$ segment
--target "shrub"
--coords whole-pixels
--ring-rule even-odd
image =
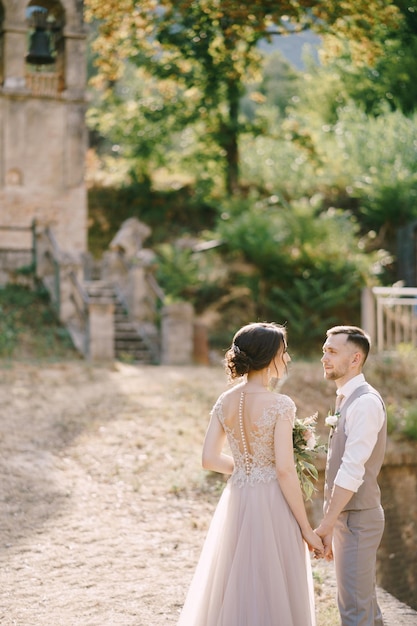
[[[386,403],[388,433],[395,437],[404,437],[417,440],[417,387],[415,383],[417,379],[417,349],[410,345],[399,344],[395,353],[374,355],[367,366],[367,377],[374,386],[379,389]],[[401,405],[397,399],[401,397]]]
[[[384,390],[384,396],[389,405],[390,399],[399,396],[410,402],[417,401],[417,387],[415,383],[417,379],[417,349],[409,345],[399,344],[395,353],[383,354],[376,354],[367,366],[375,385],[379,388]]]
[[[279,203],[263,201],[228,204],[228,209],[222,212],[218,227],[219,232],[231,258],[241,257],[256,268],[256,273],[246,277],[241,275],[238,279],[252,289],[259,319],[272,319],[278,322],[287,322],[291,332],[291,343],[303,349],[304,353],[316,348],[323,337],[328,326],[338,323],[357,323],[359,319],[360,293],[370,274],[371,255],[365,257],[359,248],[356,237],[357,225],[347,213],[340,211],[320,212],[321,206],[311,201],[303,200],[289,206]]]
[[[25,287],[13,285],[8,285],[0,289],[0,358],[68,358],[73,358],[77,356],[68,333],[59,323],[49,301],[47,293],[42,289],[31,291]]]
[[[387,420],[387,429],[388,435],[392,435],[396,433],[399,429],[397,414],[396,406],[392,404],[386,404]]]
[[[96,258],[101,256],[120,227],[123,221],[131,217],[135,217],[149,225],[153,229],[150,239],[144,245],[152,245],[167,241],[186,233],[195,233],[204,228],[209,228],[213,226],[216,216],[215,209],[200,199],[198,189],[185,186],[178,189],[154,190],[150,188],[148,182],[144,182],[119,187],[94,187],[89,190],[89,249]]]
[[[403,431],[407,438],[414,440],[417,440],[417,408],[415,405],[410,407],[406,410]]]
[[[174,300],[186,300],[192,303],[198,313],[212,302],[217,300],[226,292],[225,281],[227,282],[227,269],[216,249],[199,252],[193,249],[193,238],[185,238],[173,243],[160,244],[156,248],[158,265],[156,274],[158,282],[168,298]]]

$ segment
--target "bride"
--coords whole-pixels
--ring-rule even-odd
[[[309,524],[294,463],[292,433],[296,410],[294,402],[287,396],[270,389],[271,378],[278,379],[283,376],[291,359],[288,353],[285,328],[273,323],[254,323],[242,327],[235,335],[232,345],[226,354],[225,363],[230,380],[238,379],[239,383],[220,395],[213,408],[203,447],[202,462],[205,469],[230,475],[213,517],[199,561],[177,626],[315,626],[313,586],[310,559],[308,548],[323,556],[323,544]],[[227,438],[233,456],[222,452]]]

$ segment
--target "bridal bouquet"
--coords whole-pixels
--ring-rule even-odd
[[[318,413],[303,419],[296,418],[293,430],[293,442],[295,465],[305,499],[310,500],[316,488],[313,482],[318,480],[318,472],[313,462],[313,460],[317,453],[325,449],[325,445],[319,445],[318,440],[315,435],[315,429]]]

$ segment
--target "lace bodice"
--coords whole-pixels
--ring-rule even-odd
[[[218,418],[226,434],[230,448],[235,464],[235,468],[230,480],[234,484],[241,486],[245,484],[255,484],[261,482],[267,482],[276,479],[274,441],[274,435],[275,425],[278,420],[290,420],[294,423],[296,408],[294,403],[288,396],[281,394],[271,394],[271,400],[267,406],[261,409],[259,414],[250,422],[244,414],[243,409],[246,393],[242,391],[240,397],[240,404],[241,424],[239,424],[239,414],[233,419],[233,423],[226,423],[223,410],[223,399],[225,394],[221,395],[212,409],[212,414]]]

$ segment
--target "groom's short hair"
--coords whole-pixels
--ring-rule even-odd
[[[353,343],[363,353],[365,362],[369,353],[371,345],[371,340],[369,335],[362,329],[355,326],[342,325],[338,326],[335,326],[329,329],[326,333],[326,338],[332,335],[343,334],[347,334],[347,341]]]

